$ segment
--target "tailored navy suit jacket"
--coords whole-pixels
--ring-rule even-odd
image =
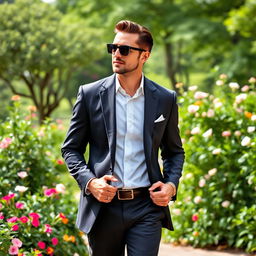
[[[116,137],[115,93],[115,84],[116,74],[89,84],[80,86],[76,103],[73,109],[73,114],[67,136],[62,147],[62,153],[71,174],[76,180],[81,190],[77,219],[77,226],[86,233],[89,233],[93,225],[102,204],[91,194],[89,195],[85,194],[85,186],[90,179],[95,177],[99,178],[105,175],[112,175],[115,161]],[[150,80],[145,77],[144,82],[144,95],[145,99],[144,116],[144,148],[147,171],[151,184],[158,181],[167,182],[173,182],[178,189],[179,179],[181,175],[184,158],[184,152],[179,134],[178,123],[178,111],[175,92],[166,89]],[[173,231],[173,227],[168,207],[162,207],[165,213],[165,217],[163,221],[163,226]],[[163,161],[163,169],[161,173],[158,161],[158,153],[160,147]],[[88,161],[85,160],[84,155],[86,148],[89,143],[89,157]],[[159,122],[154,122],[162,115],[165,119]]]

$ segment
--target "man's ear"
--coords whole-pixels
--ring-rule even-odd
[[[150,53],[148,50],[147,52],[143,52],[142,57],[143,63],[145,63],[148,59],[150,57]]]

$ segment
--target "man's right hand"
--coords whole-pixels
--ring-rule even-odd
[[[103,177],[99,178],[95,178],[90,181],[87,188],[98,201],[102,202],[107,203],[111,202],[116,193],[117,189],[117,188],[112,186],[108,184],[108,180],[109,181],[117,182],[118,180],[114,176],[110,175],[104,175]]]

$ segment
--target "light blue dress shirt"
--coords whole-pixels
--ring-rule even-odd
[[[116,137],[116,149],[114,171],[113,175],[120,181],[111,183],[113,186],[121,188],[131,188],[146,187],[150,186],[150,183],[147,171],[145,159],[143,138],[144,120],[144,76],[142,75],[141,83],[135,94],[132,96],[128,95],[121,86],[117,76],[116,79],[116,126],[117,130]]]

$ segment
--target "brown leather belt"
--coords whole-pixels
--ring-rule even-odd
[[[137,197],[142,196],[148,196],[149,194],[148,187],[141,187],[143,188],[127,189],[118,189],[116,194],[115,198],[119,200],[132,200]]]

